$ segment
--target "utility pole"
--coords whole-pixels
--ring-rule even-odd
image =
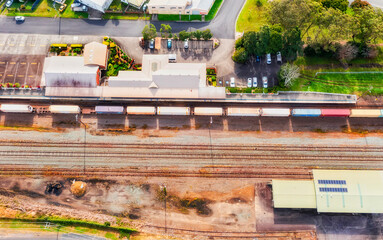
[[[163,188],[162,190],[164,194],[164,212],[165,228],[165,233],[167,233],[167,211],[166,213],[167,205],[166,203],[167,199],[167,192],[166,185],[162,184],[162,188]]]

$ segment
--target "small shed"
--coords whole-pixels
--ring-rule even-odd
[[[94,65],[104,69],[106,68],[107,62],[108,53],[107,46],[101,43],[96,42],[92,42],[87,44],[86,44],[84,48],[84,52],[83,56],[84,58],[84,65]]]

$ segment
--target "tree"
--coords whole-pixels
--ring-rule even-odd
[[[296,65],[288,63],[287,63],[283,65],[282,64],[279,75],[282,81],[284,81],[284,85],[287,87],[291,87],[294,82],[300,75],[300,68]]]
[[[269,45],[268,47],[269,53],[274,53],[274,54],[279,51],[283,48],[283,42],[282,27],[279,25],[273,25],[272,27],[271,25],[270,32]]]
[[[172,31],[172,29],[170,25],[161,24],[161,29],[160,27],[161,36],[164,38],[168,38],[166,37],[172,38],[168,35],[171,35]]]
[[[369,7],[371,6],[369,2],[361,0],[354,0],[351,4],[351,8],[353,9],[362,8]]]
[[[248,59],[248,55],[245,49],[244,48],[240,48],[236,50],[235,51],[232,57],[233,61],[239,63],[243,63],[241,64],[245,63]]]
[[[273,1],[269,1],[270,6],[268,11],[269,21],[272,25],[280,24],[284,30],[288,31],[297,27],[302,31],[304,36],[308,31],[316,22],[323,8],[319,2],[311,0],[275,0]]]
[[[201,39],[203,34],[202,31],[198,30],[197,30],[191,34],[198,40],[200,40]]]
[[[179,38],[181,41],[185,41],[185,40],[190,38],[190,33],[185,31],[184,29],[183,31],[179,32]]]
[[[340,11],[345,12],[347,11],[348,5],[349,4],[348,0],[322,0],[321,2],[324,7],[329,8],[339,9]]]
[[[344,45],[343,45],[338,49],[337,53],[337,57],[340,62],[344,64],[346,64],[352,60],[357,57],[358,53],[358,47],[355,46],[355,45],[348,43]]]
[[[285,31],[283,35],[283,39],[284,43],[283,44],[283,48],[282,52],[285,57],[290,60],[293,60],[297,58],[297,54],[302,52],[303,42],[301,38],[301,31],[297,28],[296,28],[289,31]]]
[[[359,8],[354,10],[355,14],[352,20],[351,27],[353,35],[353,41],[358,42],[365,45],[372,42],[376,42],[378,39],[383,37],[383,11],[378,8],[373,8],[367,7],[365,8]]]
[[[210,39],[214,36],[213,35],[210,30],[211,29],[207,29],[202,32],[202,37],[205,41]]]
[[[149,25],[151,26],[145,25],[145,26],[142,32],[143,38],[144,40],[148,40],[153,39],[156,37],[157,37],[157,32],[156,27],[152,24]]]
[[[178,40],[178,38],[177,34],[174,34],[173,37],[174,40]]]

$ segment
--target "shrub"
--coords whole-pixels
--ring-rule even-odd
[[[73,56],[77,56],[77,53],[74,53]]]
[[[109,227],[111,225],[110,222],[104,222],[104,226]]]
[[[243,44],[243,38],[242,37],[238,39],[237,39],[235,43],[235,49],[243,48],[244,47]]]
[[[256,3],[257,8],[258,7],[262,7],[263,5],[262,1],[261,0],[257,0]]]
[[[19,88],[20,88],[20,83],[16,83],[15,82],[14,87]]]
[[[211,39],[213,36],[210,30],[211,29],[207,29],[202,32],[202,37],[205,41]]]
[[[368,6],[371,6],[369,2],[361,0],[354,0],[351,4],[351,8],[353,9],[364,8]]]
[[[236,50],[235,51],[232,57],[232,60],[235,62],[243,64],[244,63],[248,60],[248,55],[245,49],[244,48],[240,48]]]

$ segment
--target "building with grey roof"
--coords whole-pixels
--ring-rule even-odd
[[[197,15],[207,15],[209,12],[215,0],[151,0],[148,4],[148,9],[150,14],[176,14]]]

